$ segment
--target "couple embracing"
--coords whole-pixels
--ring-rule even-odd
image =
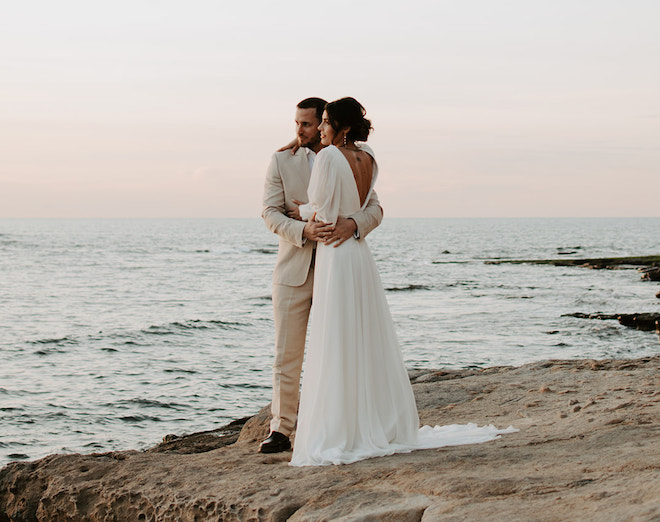
[[[297,105],[295,116],[297,136],[293,149],[274,153],[265,181],[263,217],[268,228],[279,236],[279,252],[273,276],[273,303],[276,335],[270,434],[260,445],[261,453],[274,453],[291,449],[290,435],[295,431],[292,466],[344,464],[372,457],[419,449],[489,441],[508,431],[471,424],[419,428],[417,410],[379,274],[365,236],[380,224],[384,213],[374,190],[378,169],[373,150],[365,143],[372,128],[362,105],[353,98],[343,98],[330,103],[318,98],[307,98]],[[309,342],[302,387],[299,393],[308,319],[310,323]]]

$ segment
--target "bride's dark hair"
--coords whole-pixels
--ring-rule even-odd
[[[365,118],[366,110],[358,101],[351,97],[345,97],[329,103],[325,106],[329,122],[335,132],[339,132],[343,128],[350,127],[350,131],[347,134],[347,139],[353,141],[367,141],[368,136],[372,128],[370,120]]]

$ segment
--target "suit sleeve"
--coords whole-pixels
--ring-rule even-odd
[[[377,195],[375,191],[372,191],[369,201],[364,210],[349,216],[348,217],[354,220],[357,226],[357,234],[359,238],[364,238],[382,222],[383,216],[383,210],[381,206]]]
[[[303,230],[306,223],[289,218],[285,213],[285,199],[284,186],[279,168],[277,156],[273,155],[267,171],[263,196],[263,207],[262,216],[268,229],[290,243],[298,247],[302,248],[304,244],[303,237]]]

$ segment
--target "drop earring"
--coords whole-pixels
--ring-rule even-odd
[[[343,146],[346,147],[347,143],[347,135],[348,134],[344,133],[343,140]]]

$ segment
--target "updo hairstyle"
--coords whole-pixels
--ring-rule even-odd
[[[368,136],[373,129],[370,120],[365,118],[366,110],[358,101],[351,97],[345,97],[329,103],[325,107],[330,125],[338,134],[343,128],[350,127],[346,138],[351,141],[367,141]]]

